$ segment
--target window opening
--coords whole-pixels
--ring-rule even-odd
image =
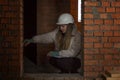
[[[81,0],[78,0],[78,22],[81,22]]]

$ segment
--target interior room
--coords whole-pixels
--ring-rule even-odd
[[[56,0],[30,0],[29,3],[29,5],[27,1],[24,1],[24,39],[28,38],[32,38],[34,36],[38,34],[41,34],[49,32],[55,29],[56,27],[57,20],[59,15],[63,13],[73,13],[75,20],[75,24],[76,24],[79,31],[84,31],[81,29],[83,29],[81,25],[82,22],[80,21],[78,21],[78,1],[70,0],[61,0],[60,2]],[[45,55],[49,54],[47,53],[54,49],[54,44],[37,44],[33,43],[26,47],[24,47],[24,72],[27,73],[56,73],[59,71],[57,70],[49,64],[47,60],[47,56]],[[79,73],[83,74],[83,71],[80,70]],[[74,8],[74,13],[73,11]],[[82,55],[82,50],[81,53]],[[72,3],[73,2],[75,3]]]

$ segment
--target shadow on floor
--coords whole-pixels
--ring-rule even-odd
[[[35,64],[26,57],[24,57],[24,63],[23,61],[24,67],[24,73],[56,73],[61,72],[59,70],[55,68],[51,65],[49,63],[42,65],[39,66]]]

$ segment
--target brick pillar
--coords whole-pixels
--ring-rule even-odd
[[[84,73],[85,77],[95,77],[100,73],[106,70],[120,70],[120,52],[118,48],[120,48],[120,13],[120,1],[116,0],[85,0],[84,3],[84,38]]]
[[[21,16],[22,12],[22,5],[21,1],[23,0],[0,0],[0,80],[16,80],[17,77],[20,77],[20,73],[22,68],[21,66],[21,62],[20,60],[22,55],[21,53],[22,49],[21,48],[21,43],[20,45],[22,38],[22,14]]]

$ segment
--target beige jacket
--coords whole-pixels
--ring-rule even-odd
[[[81,47],[81,33],[77,31],[77,27],[75,26],[73,26],[73,30],[72,33],[73,37],[71,39],[70,45],[68,49],[69,50],[63,50],[59,51],[59,57],[74,57],[78,56],[79,51],[80,53]],[[54,43],[55,45],[55,50],[58,50],[58,45],[55,39],[56,34],[58,30],[58,28],[56,28],[56,29],[48,33],[43,34],[35,36],[33,38],[34,43]]]

